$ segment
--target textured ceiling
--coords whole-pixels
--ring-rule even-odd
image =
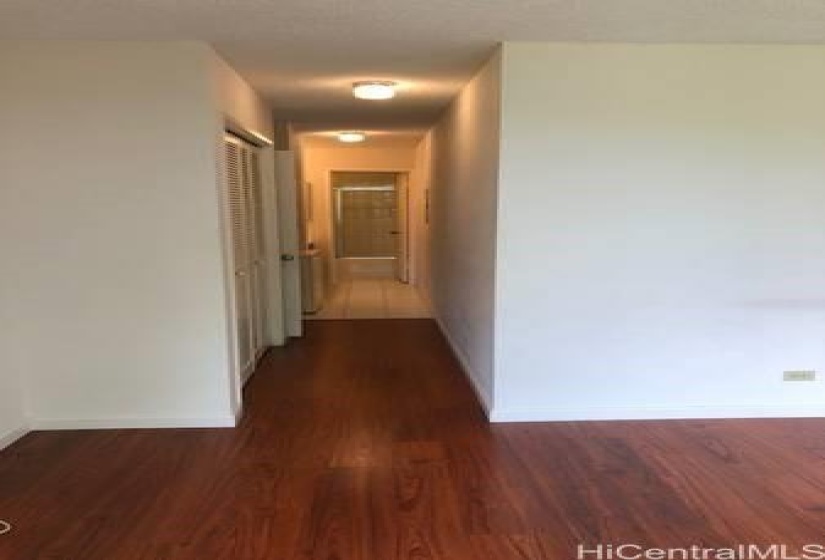
[[[432,121],[456,91],[500,41],[762,42],[825,43],[825,0],[93,0],[91,0],[0,0],[0,39],[197,39],[209,42],[273,104],[279,118],[304,122],[307,130],[347,129],[416,131]],[[391,102],[372,103],[351,99],[348,88],[353,80],[373,78],[394,79],[402,83],[401,95]]]

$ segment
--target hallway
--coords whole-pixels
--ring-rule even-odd
[[[31,434],[0,454],[0,518],[11,522],[15,530],[0,537],[0,558],[7,560],[204,560],[572,560],[578,543],[623,542],[662,546],[726,546],[738,543],[806,543],[820,540],[825,504],[822,440],[823,420],[759,420],[612,422],[488,425],[447,345],[431,320],[389,321],[318,321],[308,324],[306,338],[268,354],[248,386],[246,415],[239,429],[143,430],[48,432]]]
[[[339,282],[321,310],[314,314],[307,314],[304,318],[311,319],[396,319],[427,318],[432,316],[427,305],[414,286],[402,283],[392,278],[355,278]]]

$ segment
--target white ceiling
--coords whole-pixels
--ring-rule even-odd
[[[394,149],[411,149],[416,147],[421,139],[422,131],[416,128],[408,131],[395,129],[387,130],[366,130],[369,139],[363,143],[340,143],[337,138],[337,131],[320,131],[304,130],[301,135],[303,147],[347,149],[371,148]]]
[[[762,42],[825,43],[825,0],[233,0],[0,0],[0,39],[196,39],[208,41],[275,106],[277,118],[304,122],[308,131],[350,128],[416,133],[428,125],[500,41]],[[393,79],[403,84],[398,98],[390,102],[355,101],[348,92],[351,81],[371,78]]]

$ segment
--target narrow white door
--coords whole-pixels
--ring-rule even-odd
[[[298,187],[296,173],[296,161],[293,151],[275,151],[276,182],[278,193],[278,206],[280,221],[281,245],[281,264],[284,319],[284,329],[287,336],[297,337],[302,335],[302,311],[300,265],[300,245],[298,219]]]
[[[280,219],[277,188],[275,178],[275,150],[268,146],[259,149],[256,153],[259,166],[261,187],[259,205],[261,220],[260,224],[261,242],[259,247],[262,257],[262,293],[264,313],[264,338],[266,346],[280,346],[286,343],[283,298],[282,279]]]
[[[249,264],[249,295],[251,312],[250,317],[250,325],[253,356],[257,359],[262,354],[266,347],[264,328],[264,319],[266,315],[266,310],[264,278],[264,258],[263,219],[261,201],[261,180],[259,159],[256,148],[249,146],[243,146],[242,151],[244,156],[247,200],[247,235],[250,259]]]

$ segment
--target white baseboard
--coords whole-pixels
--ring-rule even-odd
[[[233,414],[225,417],[205,418],[114,418],[92,419],[68,419],[40,418],[31,420],[31,430],[74,430],[97,429],[146,429],[169,428],[223,428],[236,426],[236,420]]]
[[[7,434],[0,435],[0,450],[1,450],[9,446],[24,436],[29,433],[30,429],[24,426],[5,433]]]
[[[487,390],[478,383],[469,360],[458,345],[454,341],[449,332],[439,317],[435,316],[435,320],[441,332],[447,341],[453,353],[456,357],[462,367],[464,375],[468,380],[475,393],[478,400],[485,412],[488,418],[492,419],[492,396],[488,394]]]
[[[242,387],[244,387],[248,382],[252,376],[255,370],[255,367],[249,367],[244,371],[242,372],[241,377]]]
[[[709,406],[695,405],[682,407],[570,407],[496,408],[491,415],[491,422],[544,422],[567,421],[621,420],[709,419],[779,418],[814,418],[825,417],[825,407],[805,406],[796,407],[758,406]]]

